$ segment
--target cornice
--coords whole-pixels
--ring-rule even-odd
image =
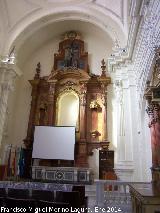
[[[144,90],[145,88],[147,79],[151,71],[151,67],[153,60],[155,52],[155,46],[156,46],[160,45],[160,29],[159,25],[160,15],[160,5],[159,0],[154,0],[156,1],[151,1],[146,5],[144,0],[142,6],[140,10],[140,14],[141,16],[133,18],[133,22],[135,21],[134,25],[133,23],[133,28],[130,28],[130,37],[132,36],[134,37],[133,33],[134,33],[135,28],[138,27],[138,29],[134,46],[133,53],[134,54],[129,54],[126,47],[126,58],[124,54],[114,55],[109,60],[110,72],[118,72],[122,69],[124,69],[124,64],[126,64],[126,69],[129,69],[128,65],[125,60],[127,60],[131,61],[132,67],[133,68],[136,80],[137,91],[138,95],[139,103],[141,103],[143,99]],[[133,38],[132,38],[130,42],[129,44],[128,42],[128,47],[131,46],[131,41],[133,42]],[[120,50],[121,50],[119,47],[119,53],[121,53]],[[127,55],[128,52],[128,57]]]
[[[160,29],[158,26],[159,21],[160,17],[160,7],[159,3],[157,6],[158,1],[154,1],[154,3],[150,9],[149,12],[149,16],[144,17],[144,21],[142,26],[141,24],[141,30],[138,35],[139,42],[137,42],[137,51],[134,52],[134,66],[135,74],[137,78],[137,90],[138,90],[142,93],[144,93],[145,85],[146,87],[146,82],[148,78],[151,71],[151,67],[153,62],[153,60],[155,53],[155,47],[160,44]],[[141,98],[144,96],[141,94]],[[156,9],[159,8],[158,10]]]
[[[95,0],[94,3],[96,5],[103,10],[107,10],[108,11],[114,15],[116,17],[123,23],[124,23],[123,16],[123,8],[124,0],[120,0],[121,2],[121,15],[120,16],[114,12],[114,11],[109,8],[104,6],[99,3],[98,4]]]
[[[135,51],[135,47],[138,33],[139,31],[141,21],[142,23],[142,18],[145,13],[144,11],[146,11],[146,7],[147,7],[144,0],[140,1],[136,0],[132,0],[130,5],[129,14],[131,19],[129,28],[127,44],[126,47],[123,48],[118,45],[115,42],[115,47],[113,48],[113,52],[111,55],[111,56],[108,61],[109,61],[109,68],[108,68],[110,72],[114,72],[117,68],[117,66],[120,67],[127,63],[124,61],[133,61],[133,52]]]

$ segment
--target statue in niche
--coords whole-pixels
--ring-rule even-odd
[[[45,125],[45,121],[46,111],[46,104],[42,103],[40,104],[39,113],[39,125]]]
[[[79,49],[78,45],[73,41],[70,45],[65,48],[65,54],[64,63],[64,67],[71,67],[78,68],[78,63]]]
[[[70,67],[71,66],[72,56],[72,51],[70,47],[69,46],[65,48],[65,52],[64,65],[66,67]]]

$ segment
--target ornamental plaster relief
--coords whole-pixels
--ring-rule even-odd
[[[132,53],[133,52],[136,38],[139,25],[141,18],[141,14],[139,14],[139,12],[143,6],[144,1],[134,0],[132,0],[129,6],[129,15],[127,21],[129,26],[127,27],[129,28],[128,33],[128,37],[127,44],[125,47],[121,46],[119,42],[115,41],[115,44],[113,48],[113,52],[108,60],[108,68],[110,72],[116,72],[117,69],[120,69],[124,67],[122,66],[127,66],[129,61],[131,61]]]
[[[9,93],[14,89],[14,80],[17,74],[16,73],[14,69],[14,64],[13,57],[9,58],[9,56],[7,60],[4,60],[4,59],[0,61],[0,119],[0,145],[1,147],[1,142],[2,140],[4,127],[7,113],[7,106]]]
[[[116,100],[118,104],[119,103],[121,106],[123,103],[123,96],[122,85],[122,81],[120,80],[116,80],[114,85],[115,85]]]
[[[6,116],[4,124],[3,133],[2,137],[7,137],[8,135],[8,125],[10,114],[9,109],[8,111],[8,107],[7,106],[6,112]]]
[[[113,53],[109,59],[109,68],[110,72],[119,72],[119,70],[123,70],[125,64],[128,71],[131,63],[132,67],[136,79],[136,83],[139,106],[141,106],[142,101],[147,79],[149,75],[155,52],[155,47],[160,45],[160,21],[159,23],[160,15],[160,5],[158,0],[154,0],[156,1],[151,1],[146,3],[144,1],[140,9],[140,13],[141,17],[137,16],[132,19],[134,24],[131,25],[131,27],[128,40],[129,42],[126,48],[123,50],[120,46],[114,49]],[[137,33],[134,49],[131,49],[133,41],[135,37],[135,29],[140,22],[140,24]],[[128,67],[128,61],[126,60],[132,60]],[[131,8],[132,14],[136,14],[132,10],[136,10]],[[136,7],[136,3],[131,6]],[[133,51],[133,54],[130,52]]]
[[[160,8],[159,1],[154,1],[153,5],[151,5],[152,7],[148,10],[149,15],[144,20],[143,24],[141,24],[140,29],[139,35],[138,37],[141,42],[137,43],[137,48],[135,49],[134,66],[135,74],[137,78],[136,77],[137,85],[137,91],[139,91],[139,102],[142,102],[142,100],[147,79],[150,73],[151,65],[152,65],[155,52],[155,47],[160,44],[160,29],[159,25],[160,13]]]

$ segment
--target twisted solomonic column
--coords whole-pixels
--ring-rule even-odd
[[[152,164],[153,168],[160,168],[160,106],[157,102],[153,102],[148,105],[147,110],[146,110],[149,117],[149,126],[151,134],[151,138],[152,156]]]

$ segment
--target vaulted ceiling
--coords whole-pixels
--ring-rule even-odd
[[[1,39],[0,46],[0,55],[10,54],[9,53],[14,45],[16,47],[16,51],[24,54],[23,58],[32,51],[55,37],[59,36],[67,30],[76,30],[84,34],[98,33],[105,35],[106,39],[111,40],[113,49],[116,44],[123,48],[127,45],[128,31],[130,24],[129,15],[131,8],[131,4],[137,0],[65,0],[0,0],[0,35]]]

